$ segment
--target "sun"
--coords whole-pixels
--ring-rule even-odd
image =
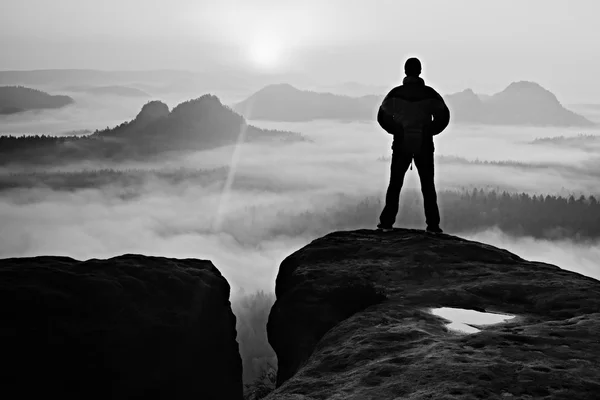
[[[271,35],[270,36],[258,38],[249,46],[249,55],[252,62],[258,67],[262,69],[275,69],[280,65],[282,56],[282,47],[281,42]]]

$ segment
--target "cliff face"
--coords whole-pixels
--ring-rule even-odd
[[[527,261],[507,251],[447,235],[433,235],[414,230],[399,230],[389,233],[362,230],[333,233],[317,240],[285,259],[281,265],[276,284],[276,302],[271,311],[268,324],[268,338],[279,358],[278,388],[268,399],[421,399],[594,398],[600,393],[600,282],[549,264]],[[465,334],[446,329],[447,321],[432,314],[429,310],[439,307],[451,307],[514,315],[514,319],[502,324],[479,326],[479,333]]]
[[[235,320],[229,301],[229,285],[210,261],[125,255],[111,259],[80,261],[63,257],[16,258],[0,260],[0,350],[3,373],[0,378],[3,393],[22,398],[102,399],[242,399],[242,367],[236,339]]]

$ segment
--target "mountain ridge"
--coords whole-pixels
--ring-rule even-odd
[[[515,81],[501,91],[484,97],[476,94],[470,88],[463,91],[445,96],[449,108],[454,112],[453,118],[460,122],[489,124],[494,125],[523,125],[546,126],[575,126],[590,127],[595,125],[592,121],[567,109],[561,104],[556,95],[536,82],[526,81]]]
[[[216,95],[206,94],[200,97],[181,103],[170,111],[166,104],[156,100],[146,103],[136,117],[117,126],[96,131],[90,135],[74,137],[32,136],[17,137],[9,136],[0,136],[0,164],[28,164],[41,165],[49,163],[65,163],[75,161],[111,160],[116,161],[141,160],[170,152],[200,151],[236,144],[242,134],[245,141],[262,141],[274,143],[285,143],[301,141],[308,141],[301,135],[294,132],[264,129],[249,125],[243,117],[221,103]]]
[[[443,96],[451,110],[451,122],[496,125],[570,126],[594,126],[595,124],[584,117],[567,109],[561,104],[553,93],[534,82],[518,81],[510,84],[503,90],[492,95],[481,95],[468,88],[463,91]],[[322,119],[363,121],[376,119],[377,111],[384,95],[366,95],[356,97],[340,94],[299,89],[287,83],[267,85],[244,100],[233,105],[232,108],[249,119],[295,122],[317,120]]]
[[[232,108],[248,119],[262,119],[278,121],[304,121],[318,119],[359,120],[372,118],[372,106],[378,101],[379,97],[375,95],[369,95],[354,97],[326,92],[319,92],[307,90],[301,90],[287,83],[279,83],[266,86],[253,94],[246,99],[233,105]]]
[[[61,108],[69,105],[75,102],[71,97],[63,95],[51,95],[43,91],[22,86],[0,86],[0,115],[5,114],[15,114],[30,111]]]

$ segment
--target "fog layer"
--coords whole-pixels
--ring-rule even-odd
[[[381,160],[390,154],[391,137],[373,123],[271,123],[249,121],[257,126],[297,131],[311,139],[314,143],[295,143],[283,146],[248,144],[195,153],[182,159],[174,158],[151,164],[135,164],[136,168],[150,169],[181,168],[203,170],[227,167],[207,180],[165,179],[150,173],[137,185],[125,185],[115,181],[96,188],[51,188],[42,184],[0,191],[0,257],[31,256],[45,254],[64,255],[82,259],[132,253],[184,258],[192,257],[212,260],[236,290],[273,290],[278,266],[285,257],[320,235],[337,229],[374,228],[379,210],[371,208],[358,220],[352,212],[368,198],[382,199],[387,185],[389,163]],[[524,165],[480,164],[438,162],[436,176],[438,190],[479,187],[530,193],[598,195],[598,156],[577,146],[530,143],[538,137],[575,137],[583,132],[594,137],[600,132],[591,130],[452,126],[436,139],[437,155],[447,157],[456,156],[472,160],[512,160]],[[448,232],[506,248],[525,258],[547,262],[591,276],[600,277],[600,244],[596,241],[577,242],[568,237],[552,242],[524,237],[515,238],[490,227],[482,232]],[[405,182],[406,190],[419,188],[416,170],[409,170]],[[128,169],[131,165],[111,165],[115,169]],[[88,170],[101,166],[87,165]],[[400,219],[395,226],[404,226]]]

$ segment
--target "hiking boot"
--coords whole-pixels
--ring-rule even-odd
[[[427,232],[436,233],[443,233],[443,230],[438,226],[427,226],[426,230]]]
[[[383,225],[381,223],[377,225],[377,230],[383,232],[392,232],[393,230],[393,226]]]

